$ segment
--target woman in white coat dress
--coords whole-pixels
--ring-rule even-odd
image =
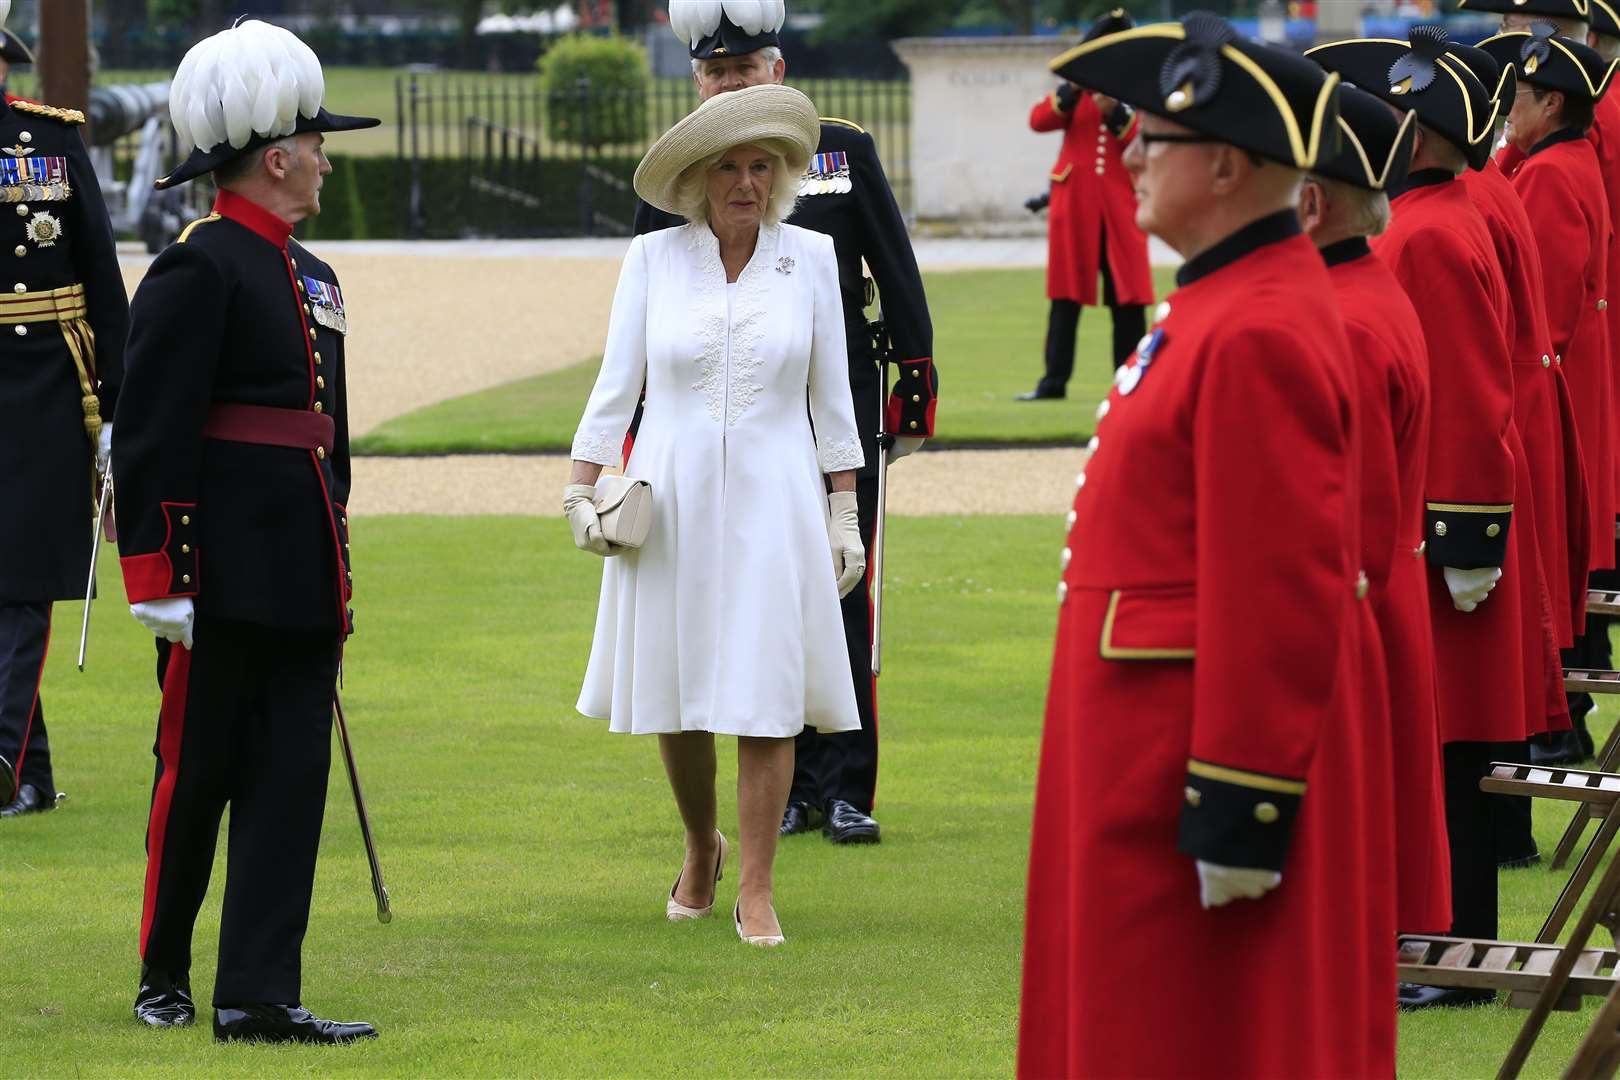
[[[716,96],[678,124],[651,149],[636,172],[635,189],[648,203],[686,218],[688,225],[635,238],[626,257],[615,297],[602,367],[576,434],[564,504],[578,547],[607,557],[593,647],[577,709],[621,732],[655,733],[685,829],[685,861],[665,904],[671,921],[710,915],[726,856],[726,841],[716,828],[715,734],[737,735],[741,880],[732,918],[741,939],[773,946],[784,939],[773,905],[772,865],[795,762],[793,738],[806,724],[827,732],[859,729],[838,602],[865,574],[865,555],[856,520],[855,472],[864,463],[849,388],[843,316],[832,240],[784,223],[821,130],[814,105],[792,88],[772,84]],[[604,539],[593,498],[602,467],[615,465],[643,387],[646,407],[626,474],[651,483],[654,525],[640,549],[616,549]]]

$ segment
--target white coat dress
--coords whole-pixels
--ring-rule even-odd
[[[734,285],[728,287],[716,237],[706,225],[690,225],[635,237],[620,272],[602,366],[573,443],[573,459],[615,466],[644,383],[647,403],[626,473],[652,485],[653,523],[644,547],[606,559],[593,645],[577,709],[586,716],[609,720],[611,731],[637,733],[701,731],[742,736],[791,737],[807,725],[827,732],[859,729],[829,540],[823,473],[857,469],[864,463],[851,398],[843,314],[833,243],[829,236],[789,225],[762,226],[754,255]]]

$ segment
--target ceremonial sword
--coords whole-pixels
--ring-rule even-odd
[[[344,756],[358,817],[361,832],[367,855],[377,909],[377,917],[380,923],[387,924],[391,922],[390,898],[385,884],[364,798],[339,693],[335,689],[333,701],[335,712],[336,726]]]
[[[871,671],[874,679],[881,674],[884,576],[884,561],[886,542],[886,517],[888,452],[893,443],[893,435],[887,431],[888,375],[893,348],[880,305],[877,319],[868,326],[880,374],[878,389],[879,400],[877,446],[877,495],[873,541],[869,567],[873,591]]]
[[[91,610],[96,591],[97,563],[100,544],[102,539],[104,515],[112,490],[113,479],[110,463],[102,478],[98,497],[95,507],[89,568],[87,576],[87,586],[77,663],[78,669],[82,674],[85,666]]]

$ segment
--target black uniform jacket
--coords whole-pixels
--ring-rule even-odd
[[[23,102],[0,104],[0,255],[8,269],[0,279],[0,603],[40,603],[84,596],[92,538],[94,448],[86,423],[87,395],[103,421],[112,417],[121,376],[129,310],[106,207],[79,130],[83,114]],[[79,345],[94,393],[85,395],[71,340]],[[83,286],[83,304],[69,295],[73,286]],[[72,324],[59,319],[80,312]]]
[[[871,136],[850,121],[823,117],[819,148],[790,223],[831,236],[836,249],[848,345],[853,399],[867,464],[863,472],[874,473],[878,459],[876,441],[881,394],[878,369],[864,315],[867,300],[863,260],[875,279],[898,364],[898,378],[888,401],[887,430],[899,436],[932,437],[938,382],[932,359],[933,333],[925,292],[904,220],[889,185]],[[685,225],[685,220],[640,202],[633,227],[636,234]]]
[[[286,629],[346,633],[350,628],[347,601],[352,593],[346,512],[350,482],[344,353],[345,315],[336,275],[291,237],[292,226],[245,198],[222,190],[212,215],[194,224],[156,260],[134,297],[127,369],[112,449],[123,572],[130,602],[189,595],[201,614]],[[308,423],[312,412],[333,420],[329,449],[270,445],[205,435],[205,425],[217,424],[222,405],[263,406],[288,412],[268,415]]]

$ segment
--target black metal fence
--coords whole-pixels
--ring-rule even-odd
[[[630,183],[637,164],[651,142],[697,105],[696,89],[689,80],[654,80],[645,92],[601,89],[584,80],[563,92],[548,92],[537,79],[508,80],[433,74],[404,76],[397,80],[399,184],[405,195],[405,235],[415,238],[592,236],[630,234],[636,199]],[[854,121],[872,134],[899,203],[909,213],[914,205],[910,160],[911,84],[906,80],[789,80],[814,100],[822,115]]]

